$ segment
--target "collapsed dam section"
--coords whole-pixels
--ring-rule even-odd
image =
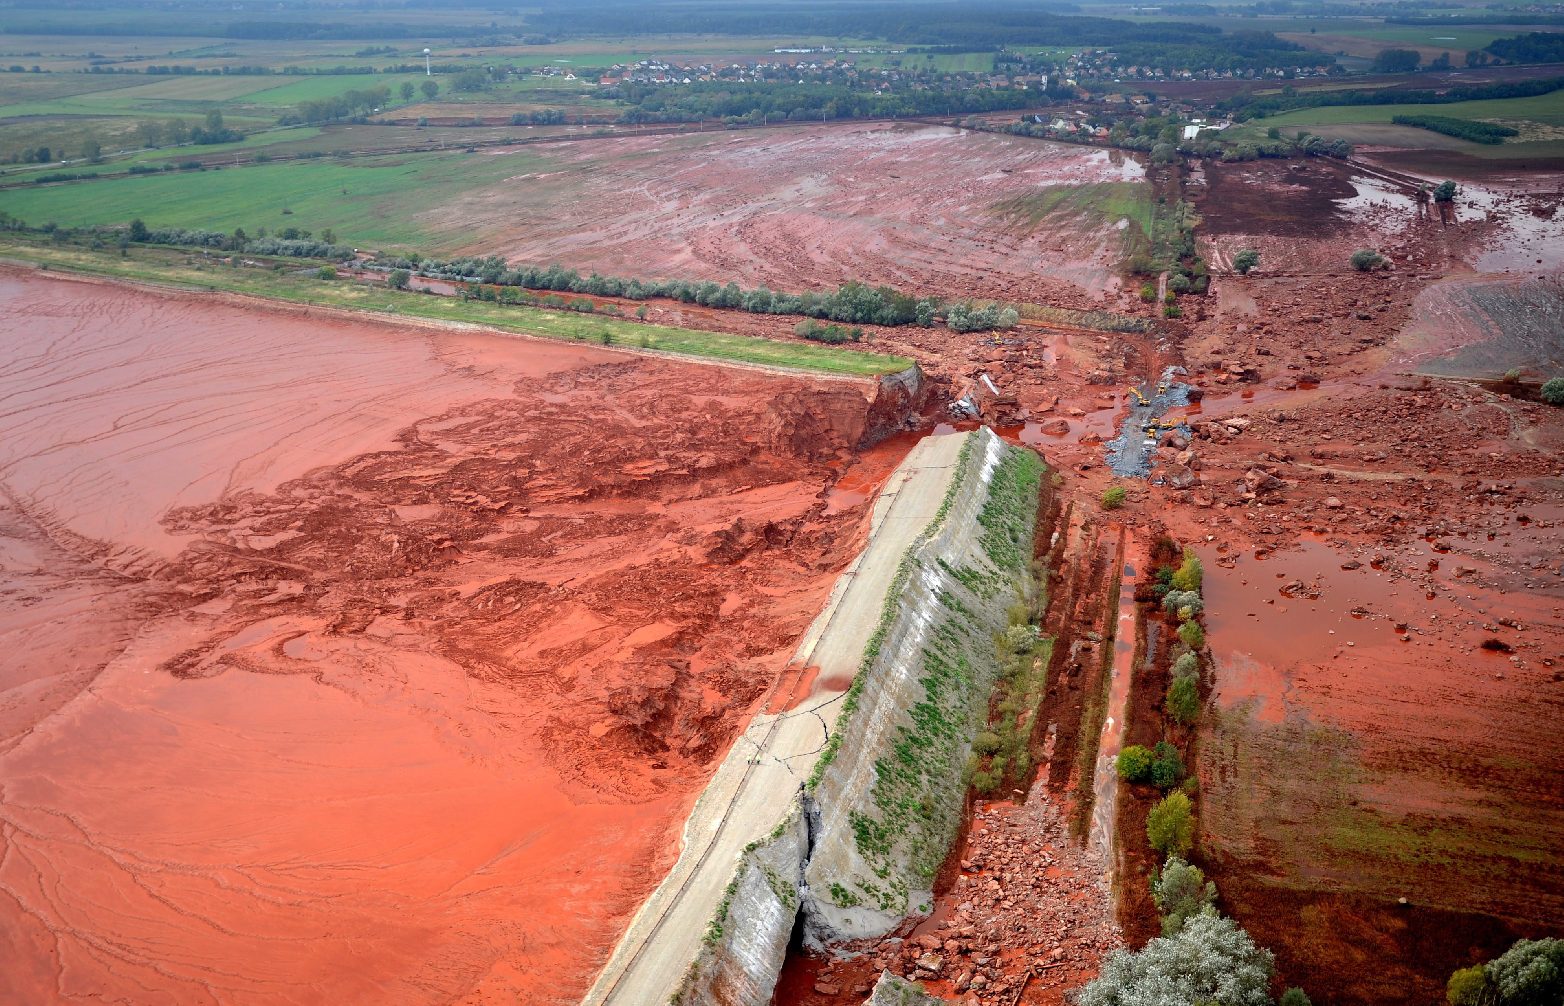
[[[790,941],[798,934],[814,945],[887,932],[931,904],[933,879],[959,829],[971,740],[984,717],[997,672],[994,637],[1007,626],[1007,612],[1025,593],[1042,462],[1030,449],[1009,447],[988,429],[922,439],[892,475],[874,504],[867,546],[840,578],[775,690],[720,766],[686,823],[679,861],[638,913],[587,997],[588,1004],[768,1004]]]

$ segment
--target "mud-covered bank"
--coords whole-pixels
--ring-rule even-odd
[[[0,642],[9,654],[0,673],[1,943],[10,948],[0,998],[17,1003],[111,997],[175,1002],[423,1001],[472,995],[573,1003],[671,853],[680,821],[740,722],[783,665],[860,536],[861,505],[830,506],[830,489],[866,428],[869,388],[682,364],[577,346],[247,308],[105,284],[4,276],[0,381]]]

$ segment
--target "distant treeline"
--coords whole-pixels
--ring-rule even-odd
[[[1499,59],[1519,63],[1544,63],[1564,61],[1564,33],[1535,32],[1507,38],[1496,39],[1486,47],[1486,51]]]
[[[1412,126],[1479,143],[1493,145],[1500,144],[1506,138],[1519,135],[1516,129],[1491,123],[1434,115],[1393,115],[1392,122],[1396,124]]]
[[[352,23],[330,23],[286,20],[268,21],[206,22],[198,18],[183,22],[141,21],[123,22],[103,22],[88,18],[63,22],[51,21],[10,21],[3,26],[4,33],[20,35],[105,36],[177,36],[210,37],[252,40],[350,40],[428,38],[432,31],[428,26],[368,19]]]
[[[553,0],[529,19],[529,27],[557,36],[711,33],[750,36],[886,39],[905,44],[996,49],[1003,46],[1051,45],[1070,46],[1114,46],[1137,42],[1151,45],[1219,43],[1224,33],[1216,26],[1188,23],[1141,24],[1112,18],[1072,15],[1016,5],[939,2],[844,3],[838,6],[806,7],[787,5],[764,7],[742,2],[692,3],[645,3],[611,2],[590,7]]]
[[[425,67],[423,63],[378,67],[369,65],[318,67],[287,66],[280,68],[256,65],[228,65],[207,68],[178,64],[167,65],[125,66],[106,63],[94,63],[85,72],[92,74],[130,74],[192,76],[320,76],[424,73]],[[460,64],[437,64],[431,66],[435,74],[454,74],[466,68]]]
[[[1260,98],[1241,95],[1218,104],[1239,119],[1260,118],[1299,108],[1335,106],[1410,104],[1450,104],[1467,101],[1539,96],[1564,89],[1564,76],[1544,79],[1464,86],[1438,90],[1426,89],[1404,90],[1397,89],[1320,91]]]
[[[1114,44],[1113,50],[1120,64],[1156,67],[1169,70],[1180,68],[1196,68],[1221,72],[1255,69],[1311,67],[1334,64],[1335,57],[1280,39],[1270,32],[1239,31],[1197,44],[1127,43]]]
[[[1435,28],[1462,25],[1564,25],[1564,16],[1556,14],[1532,13],[1499,13],[1490,9],[1475,13],[1444,14],[1427,17],[1403,16],[1387,16],[1383,23]]]
[[[845,85],[764,83],[738,85],[721,81],[661,86],[625,84],[604,91],[603,98],[617,97],[634,106],[622,113],[619,120],[626,123],[689,122],[714,118],[753,122],[791,120],[812,120],[953,114],[1016,109],[1038,104],[1047,100],[1039,92],[1005,88],[966,88],[959,90],[899,90],[878,95]]]

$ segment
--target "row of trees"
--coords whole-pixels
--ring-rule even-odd
[[[327,122],[352,118],[366,114],[388,103],[391,94],[390,87],[381,86],[373,88],[349,90],[342,94],[323,99],[301,102],[293,111],[282,116],[278,121],[279,125]]]
[[[919,299],[886,286],[850,282],[829,293],[810,291],[798,294],[705,281],[628,279],[592,273],[587,275],[560,266],[511,265],[498,256],[449,260],[392,256],[381,259],[380,265],[411,270],[426,277],[639,300],[666,298],[699,305],[740,310],[756,314],[797,315],[845,323],[890,326],[913,324],[928,326],[934,324],[940,301],[929,298]]]
[[[1077,1006],[1149,1006],[1167,1004],[1221,1003],[1225,1006],[1273,1006],[1270,991],[1275,973],[1274,954],[1257,944],[1237,922],[1222,915],[1217,908],[1218,889],[1187,856],[1195,840],[1195,816],[1187,785],[1179,785],[1185,769],[1175,746],[1164,740],[1153,750],[1132,746],[1120,753],[1117,768],[1127,782],[1152,784],[1167,793],[1147,814],[1146,836],[1151,848],[1160,854],[1162,865],[1151,873],[1150,886],[1161,933],[1138,952],[1115,951],[1097,977],[1078,993]],[[1195,693],[1205,641],[1198,619],[1203,609],[1203,568],[1197,555],[1186,549],[1178,566],[1162,563],[1138,600],[1159,599],[1161,608],[1175,615],[1180,622],[1166,709],[1175,721],[1188,725],[1199,715]],[[1289,988],[1280,999],[1282,1006],[1309,1006],[1309,998],[1301,989]],[[1164,556],[1173,549],[1172,542],[1159,542],[1158,552]],[[1188,702],[1179,696],[1187,689]]]
[[[207,145],[234,142],[243,138],[243,134],[226,126],[220,111],[211,110],[199,125],[191,126],[185,119],[145,120],[136,124],[132,136],[138,146],[152,148],[185,145]],[[96,164],[103,160],[103,147],[97,136],[88,135],[74,151],[48,146],[31,147],[11,153],[6,160],[10,163],[33,163],[44,164],[75,158]]]
[[[188,144],[207,145],[234,142],[243,138],[243,134],[226,126],[221,112],[214,109],[207,113],[200,125],[191,127],[185,120],[178,118],[163,120],[143,120],[136,125],[134,137],[141,146],[155,148]]]
[[[1477,143],[1495,145],[1502,143],[1504,139],[1519,135],[1517,129],[1492,123],[1427,114],[1393,115],[1392,123],[1417,127]]]

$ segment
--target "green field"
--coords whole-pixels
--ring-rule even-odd
[[[1298,109],[1249,122],[1228,132],[1223,139],[1235,142],[1264,140],[1267,130],[1275,126],[1287,137],[1301,130],[1354,143],[1433,150],[1452,150],[1475,157],[1493,160],[1564,156],[1564,90],[1538,96],[1441,104],[1349,105]],[[1395,115],[1430,114],[1465,119],[1497,122],[1520,129],[1520,136],[1495,145],[1480,144],[1391,123]]]
[[[139,216],[150,226],[229,231],[241,227],[253,235],[262,227],[273,231],[292,226],[317,232],[330,227],[345,241],[373,245],[405,245],[438,252],[472,241],[472,231],[454,223],[443,224],[430,210],[469,189],[537,169],[548,162],[524,152],[498,156],[455,153],[369,158],[340,162],[323,159],[212,170],[129,177],[10,190],[2,196],[6,211],[31,223],[53,222],[70,228],[125,223]]]
[[[1395,115],[1430,114],[1476,120],[1529,121],[1547,125],[1564,125],[1564,90],[1530,97],[1474,101],[1435,105],[1417,104],[1332,106],[1299,109],[1258,120],[1254,124],[1264,127],[1390,122]]]
[[[515,307],[409,292],[400,292],[349,280],[322,280],[296,272],[279,272],[202,263],[187,253],[137,247],[129,256],[9,239],[0,241],[0,257],[60,269],[203,290],[220,290],[292,302],[336,307],[379,315],[473,324],[542,337],[624,346],[713,360],[849,376],[871,377],[905,370],[914,363],[909,359],[800,341],[786,341],[653,325],[622,319],[537,308]]]

